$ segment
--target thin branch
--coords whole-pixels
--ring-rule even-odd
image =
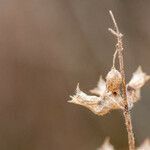
[[[131,117],[129,109],[127,97],[126,90],[126,86],[125,73],[124,69],[123,54],[122,55],[123,47],[122,36],[123,36],[120,32],[117,24],[113,14],[112,11],[109,11],[111,17],[114,24],[115,29],[116,31],[112,30],[114,29],[109,29],[110,32],[117,37],[116,52],[115,50],[114,58],[115,60],[116,54],[118,51],[118,55],[120,70],[122,77],[122,97],[124,100],[125,104],[123,112],[125,120],[126,128],[127,128],[128,136],[129,150],[135,150],[135,142],[134,135],[132,127]],[[115,61],[114,59],[113,63]]]
[[[115,19],[113,14],[111,10],[109,10],[110,15],[114,24],[114,26],[116,30],[117,33],[119,33],[119,29]]]
[[[115,68],[115,62],[118,51],[116,50],[113,56],[113,64],[112,68]]]

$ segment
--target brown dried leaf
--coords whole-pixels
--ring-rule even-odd
[[[138,150],[150,150],[150,139],[146,139],[143,143],[139,148],[136,149]]]
[[[106,138],[102,146],[96,150],[114,150],[114,148],[110,143],[109,138]]]

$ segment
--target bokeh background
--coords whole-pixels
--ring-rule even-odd
[[[85,150],[94,150],[101,145],[106,137],[110,137],[112,144],[119,150],[127,150],[127,135],[123,117],[120,111],[115,111],[103,117],[98,117],[88,110],[79,106],[67,103],[70,95],[74,94],[75,88],[78,82],[80,82],[80,86],[83,91],[89,93],[89,89],[95,87],[100,75],[105,76],[112,65],[112,56],[114,52],[115,38],[108,32],[107,28],[113,26],[108,11],[111,9],[114,13],[122,33],[124,33],[124,42],[125,52],[124,50],[126,74],[127,80],[131,79],[132,74],[140,64],[143,68],[143,70],[150,74],[150,1],[140,0],[66,0],[0,0],[0,150]],[[137,146],[146,138],[150,136],[150,84],[148,83],[142,90],[142,101],[138,102],[132,111],[132,117]]]

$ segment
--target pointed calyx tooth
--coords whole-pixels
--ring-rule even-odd
[[[110,142],[109,138],[106,138],[102,146],[96,150],[114,150],[114,149],[113,145],[110,144]]]
[[[120,72],[114,68],[112,68],[108,73],[106,77],[106,84],[108,91],[110,91],[114,93],[119,91],[120,85],[122,82],[122,77]]]
[[[106,83],[102,77],[101,75],[97,84],[97,87],[89,91],[92,93],[100,96],[104,96],[107,90],[106,89]]]
[[[81,105],[85,106],[83,105],[92,105],[100,103],[98,102],[101,101],[101,98],[96,96],[90,96],[81,91],[79,87],[79,85],[78,83],[76,90],[76,94],[74,96],[70,96],[71,98],[71,100],[69,102]]]
[[[81,91],[79,87],[79,83],[78,82],[76,89],[76,93],[80,93]]]
[[[97,97],[99,96],[94,96],[88,95],[80,90],[78,85],[76,89],[76,94],[73,96],[71,96],[71,100],[68,102],[80,105],[85,107],[92,111],[94,114],[99,115],[104,115],[111,111],[111,110],[118,109],[123,109],[123,107],[121,105],[123,104],[123,100],[120,95],[118,95],[114,96],[111,92],[109,93],[105,93],[107,94],[103,97],[101,96]]]
[[[127,86],[131,87],[135,89],[140,89],[150,78],[150,76],[143,72],[141,66],[139,66],[137,70],[134,72],[132,77],[130,81]]]
[[[142,86],[144,86],[144,85],[150,78],[150,76],[143,72],[141,66],[139,66],[137,70],[134,72],[132,77],[130,81],[127,85],[127,91],[128,101],[131,103],[137,102],[140,98],[140,94]]]
[[[146,139],[143,143],[139,148],[136,149],[138,150],[150,150],[150,139]]]
[[[99,104],[103,101],[101,98],[101,97],[94,96],[90,96],[83,92],[79,89],[79,86],[77,86],[76,90],[76,94],[73,96],[71,96],[71,100],[68,102],[80,105],[85,107],[89,109],[94,113],[98,115],[104,114],[103,113],[102,109],[103,107],[103,106]]]

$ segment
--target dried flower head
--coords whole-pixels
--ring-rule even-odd
[[[107,90],[113,92],[114,93],[118,93],[120,86],[120,85],[122,82],[122,77],[119,71],[114,68],[112,68],[108,73],[106,77],[106,82]]]
[[[70,96],[71,98],[72,99],[68,102],[76,104],[81,105],[91,110],[94,114],[99,115],[104,115],[108,113],[112,110],[117,109],[124,109],[125,102],[124,101],[120,94],[120,92],[118,92],[115,94],[108,90],[108,86],[106,86],[106,82],[102,78],[101,76],[100,79],[97,85],[97,87],[92,90],[90,90],[90,92],[99,96],[92,95],[88,95],[79,89],[79,84],[78,84],[76,89],[76,93],[74,96]],[[142,86],[148,81],[149,77],[148,75],[141,70],[137,69],[137,70],[133,75],[133,76],[130,81],[127,85],[127,94],[130,110],[133,106],[133,103],[139,100],[140,98],[140,91]],[[119,79],[119,80],[114,77],[113,78],[113,82],[115,78],[115,80],[118,86],[121,78],[120,77],[120,73],[118,73],[115,69],[115,71],[113,70],[112,72],[115,72],[116,75]],[[135,79],[137,83],[136,85],[135,83]],[[109,76],[107,75],[108,77],[111,76],[111,73]],[[111,82],[110,80],[109,82]]]

